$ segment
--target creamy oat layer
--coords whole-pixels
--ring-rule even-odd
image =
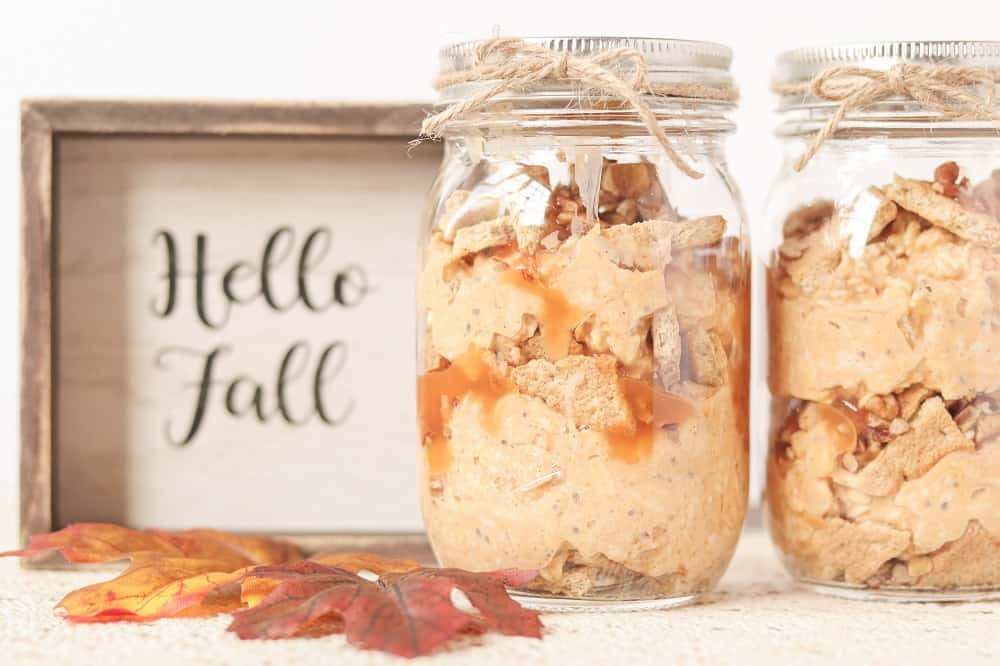
[[[419,307],[424,316],[424,371],[419,381],[424,516],[435,551],[444,565],[480,570],[511,567],[541,570],[535,588],[578,597],[627,584],[634,594],[690,593],[706,589],[720,576],[733,551],[744,518],[747,491],[746,376],[747,285],[745,255],[725,234],[726,222],[720,216],[683,221],[667,203],[652,165],[606,163],[602,173],[596,218],[588,213],[576,185],[550,187],[545,168],[526,166],[486,177],[489,186],[457,191],[448,199],[427,247],[419,282]]]
[[[1000,242],[1000,172],[972,188],[954,163],[945,163],[929,182],[899,178],[882,188],[871,187],[843,208],[821,201],[794,212],[785,223],[785,238],[769,276],[770,384],[774,397],[775,441],[769,465],[768,494],[773,534],[796,572],[807,578],[873,586],[948,588],[1000,586]]]

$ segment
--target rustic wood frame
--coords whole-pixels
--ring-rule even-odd
[[[20,542],[25,545],[32,535],[50,531],[53,526],[53,420],[54,416],[53,393],[57,370],[54,366],[55,309],[53,243],[57,225],[53,188],[57,146],[62,135],[168,135],[209,136],[410,138],[416,136],[428,106],[415,103],[389,104],[211,101],[173,101],[36,99],[21,102],[21,278],[20,495]],[[425,560],[431,555],[424,534],[382,534],[280,535],[302,544],[307,550],[357,548]]]

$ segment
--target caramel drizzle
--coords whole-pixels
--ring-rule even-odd
[[[573,330],[585,317],[584,311],[570,303],[561,290],[550,287],[530,275],[528,271],[513,269],[500,274],[499,280],[501,284],[515,288],[538,298],[540,305],[538,317],[540,326],[543,345],[546,355],[554,361],[567,356]]]
[[[500,398],[512,391],[513,387],[508,380],[483,359],[483,355],[470,345],[467,351],[456,358],[448,367],[418,375],[417,387],[418,403],[418,423],[426,452],[428,463],[432,473],[440,473],[446,470],[450,464],[449,437],[445,431],[446,416],[466,397],[481,404],[484,426],[491,432],[495,432],[498,426],[495,407]]]
[[[633,464],[651,454],[656,430],[665,426],[682,424],[696,414],[694,406],[689,400],[679,395],[658,389],[650,382],[628,377],[619,377],[618,382],[632,417],[632,424],[612,427],[604,430],[609,444],[611,456]]]
[[[418,377],[418,420],[431,474],[445,473],[450,465],[449,435],[445,432],[447,416],[465,397],[482,405],[483,426],[488,432],[495,433],[499,427],[496,405],[501,398],[517,391],[510,381],[483,359],[483,354],[471,346],[448,367],[428,372]],[[650,382],[627,377],[617,377],[631,416],[627,425],[615,426],[604,430],[612,457],[631,463],[636,463],[651,453],[656,430],[665,426],[682,424],[696,414],[693,404],[684,397],[657,389]]]
[[[499,426],[496,408],[499,399],[517,390],[509,380],[484,359],[485,353],[471,346],[447,367],[418,375],[418,420],[431,474],[442,474],[450,464],[449,435],[446,431],[446,422],[453,408],[467,397],[482,405],[483,425],[488,432],[495,433]],[[626,424],[604,429],[612,457],[632,463],[637,462],[651,453],[656,430],[665,426],[682,424],[696,414],[693,404],[684,397],[658,389],[651,382],[627,377],[617,378],[631,416]],[[536,277],[533,267],[509,269],[498,276],[499,283],[537,297],[539,304],[538,317],[543,346],[547,357],[553,361],[567,356],[574,329],[586,318],[586,312],[569,301],[561,290],[548,286]]]

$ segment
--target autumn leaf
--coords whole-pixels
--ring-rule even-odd
[[[27,548],[0,554],[26,557],[49,552],[61,552],[69,561],[87,563],[131,560],[127,569],[114,579],[71,592],[59,604],[71,622],[147,621],[168,617],[190,617],[236,612],[229,629],[242,638],[289,638],[344,633],[349,643],[362,648],[380,650],[408,657],[429,654],[457,637],[491,630],[510,635],[541,637],[539,614],[522,608],[506,593],[505,585],[518,586],[532,579],[537,572],[515,571],[475,573],[454,569],[423,568],[415,561],[389,559],[369,553],[326,553],[305,560],[294,546],[269,539],[205,530],[178,532],[129,529],[109,524],[75,524],[56,532],[34,537]],[[471,608],[456,607],[451,597],[456,590],[464,594]]]
[[[57,606],[65,610],[67,619],[77,622],[146,621],[173,616],[200,616],[232,611],[242,607],[240,579],[253,567],[264,564],[280,564],[300,560],[302,554],[292,545],[265,538],[236,535],[210,530],[175,532],[156,530],[134,530],[111,524],[83,523],[72,525],[56,532],[34,536],[26,549],[1,553],[0,556],[29,556],[49,552],[59,552],[71,562],[88,563],[131,560],[129,567],[116,578],[71,592]]]
[[[395,560],[368,553],[343,552],[345,553],[323,553],[311,556],[309,561],[329,567],[343,569],[356,574],[369,573],[377,577],[392,573],[403,573],[423,567],[420,563],[410,560]],[[253,607],[263,601],[283,579],[279,576],[270,577],[258,574],[244,576],[241,581],[243,606]],[[261,566],[258,571],[265,569]]]
[[[242,584],[249,590],[259,590],[264,581],[273,587],[264,598],[251,608],[237,612],[229,629],[244,639],[260,638],[273,639],[316,635],[343,631],[349,643],[361,648],[379,650],[405,657],[414,657],[428,654],[460,635],[490,630],[509,635],[540,637],[542,626],[537,613],[523,608],[508,596],[504,585],[521,585],[534,577],[536,572],[511,571],[487,573],[475,573],[454,569],[419,568],[385,573],[372,582],[349,570],[312,561],[305,561],[283,566],[260,566],[248,571]],[[454,589],[464,593],[477,615],[458,608],[451,602]],[[367,565],[378,566],[386,564],[372,561]],[[358,565],[348,558],[342,563]]]
[[[421,564],[412,560],[396,560],[369,553],[360,553],[345,552],[341,553],[323,553],[310,556],[309,560],[329,567],[345,569],[352,572],[357,573],[366,571],[378,576],[394,573],[406,573],[421,568]]]

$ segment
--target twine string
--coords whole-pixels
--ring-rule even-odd
[[[659,123],[655,113],[644,99],[644,95],[698,98],[719,101],[735,101],[737,94],[733,87],[690,84],[651,85],[645,55],[634,48],[609,49],[589,56],[576,56],[559,52],[515,38],[494,38],[478,45],[473,54],[473,62],[470,68],[440,76],[432,84],[439,90],[457,84],[488,81],[495,82],[489,87],[425,119],[421,129],[421,138],[440,139],[448,124],[466,115],[484,109],[492,99],[509,92],[524,90],[544,81],[565,81],[579,84],[582,89],[579,94],[592,91],[621,98],[632,108],[675,166],[689,177],[696,179],[703,175],[682,158]],[[614,71],[613,67],[625,65],[631,73],[625,79]]]
[[[877,102],[896,97],[913,100],[926,109],[937,113],[945,120],[981,120],[1000,121],[1000,113],[996,112],[997,84],[1000,80],[1000,73],[975,67],[954,65],[928,65],[916,63],[899,63],[884,71],[851,66],[835,67],[822,71],[809,81],[789,84],[772,84],[772,91],[782,95],[811,95],[818,99],[839,103],[826,123],[815,135],[807,148],[794,165],[795,171],[801,171],[816,154],[824,143],[837,132],[839,126],[850,112]]]

